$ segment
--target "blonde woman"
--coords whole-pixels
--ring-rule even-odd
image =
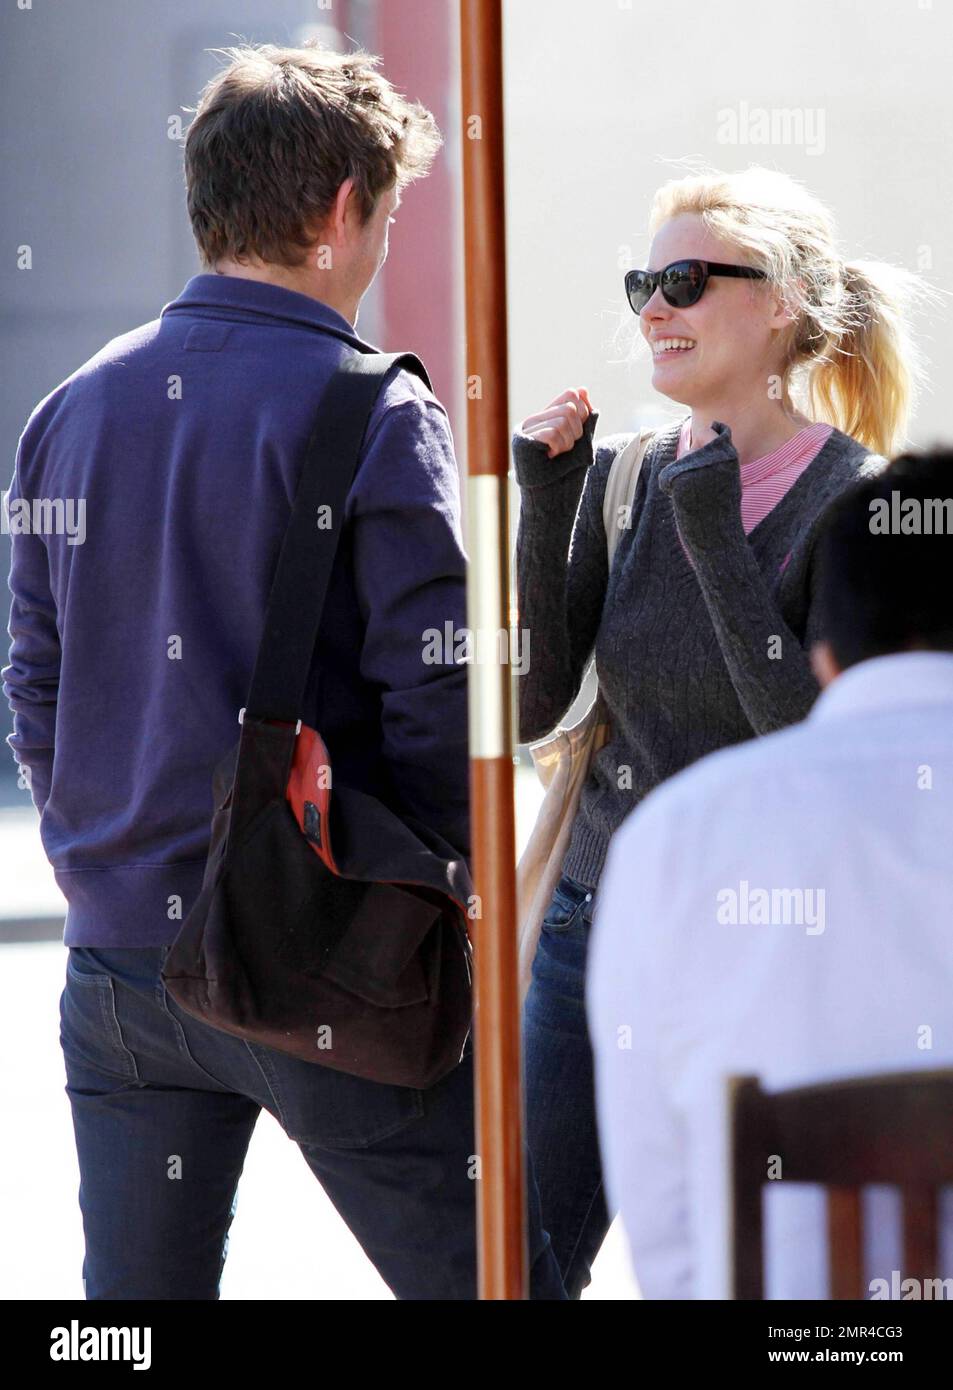
[[[814,547],[818,520],[830,500],[881,466],[903,437],[921,367],[906,334],[902,305],[916,278],[885,265],[842,261],[829,212],[795,181],[771,170],[751,169],[736,174],[704,173],[672,181],[658,191],[651,211],[648,268],[627,272],[625,291],[653,357],[654,389],[686,408],[684,418],[655,434],[609,574],[602,508],[610,462],[632,435],[593,436],[597,416],[585,389],[569,390],[523,422],[512,443],[521,503],[517,556],[520,623],[530,630],[533,658],[519,685],[520,738],[532,742],[552,732],[574,700],[593,649],[613,732],[591,766],[556,890],[544,920],[523,1017],[528,1135],[546,1225],[571,1299],[580,1295],[610,1221],[602,1188],[584,1000],[587,941],[609,839],[624,817],[654,786],[707,753],[801,720],[819,692],[808,654],[816,632]],[[670,865],[673,897],[692,864]],[[638,882],[632,882],[633,926],[637,927]]]

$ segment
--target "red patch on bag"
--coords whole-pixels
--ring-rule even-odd
[[[286,790],[286,796],[302,833],[315,852],[332,872],[339,873],[333,857],[329,832],[331,781],[331,765],[326,745],[318,732],[303,724],[295,743],[294,756]]]

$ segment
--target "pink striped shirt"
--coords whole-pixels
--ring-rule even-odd
[[[832,432],[832,426],[824,423],[815,423],[804,428],[774,451],[740,466],[741,486],[741,517],[744,531],[747,536],[777,504],[820,451]],[[691,421],[687,418],[680,433],[676,457],[680,458],[689,451]],[[790,556],[781,563],[783,570]]]

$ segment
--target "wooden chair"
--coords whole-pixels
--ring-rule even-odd
[[[771,1182],[768,1167],[774,1155],[781,1159],[781,1182],[827,1186],[831,1299],[865,1298],[860,1188],[869,1184],[888,1184],[901,1189],[903,1221],[903,1278],[937,1279],[937,1189],[953,1182],[953,1070],[882,1075],[767,1094],[754,1077],[732,1078],[729,1083],[731,1161],[733,1298],[761,1300],[764,1296],[762,1189]]]

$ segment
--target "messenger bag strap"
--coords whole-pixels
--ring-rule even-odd
[[[353,481],[372,409],[387,375],[398,366],[414,373],[430,388],[429,378],[421,360],[413,354],[355,353],[340,365],[322,396],[315,425],[308,444],[268,600],[263,631],[244,714],[249,718],[295,724],[300,717],[335,556],[343,527],[346,500]],[[319,528],[319,508],[329,507],[330,527]]]

